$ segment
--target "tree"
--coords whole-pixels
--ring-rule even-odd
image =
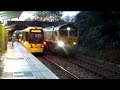
[[[26,18],[25,21],[32,21],[32,19],[30,18]]]
[[[62,15],[62,11],[39,11],[35,13],[35,19],[41,21],[49,21],[54,22],[59,21]]]
[[[71,16],[66,16],[62,19],[66,22],[71,22],[72,18]]]
[[[120,12],[116,11],[107,11],[109,12],[102,11],[104,12],[96,11],[82,11],[76,15],[75,18],[75,25],[79,28],[80,36],[80,41],[81,46],[90,47],[98,49],[107,49],[120,48],[120,32],[119,34],[120,30]]]
[[[58,21],[60,20],[62,15],[62,11],[49,11],[51,16],[52,16],[52,20],[53,22]]]

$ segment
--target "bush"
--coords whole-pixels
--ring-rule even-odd
[[[120,64],[120,58],[119,60],[120,56],[120,50],[118,49],[104,50],[99,50],[91,48],[85,47],[80,47],[78,50],[78,52],[79,54],[94,58],[102,60],[113,63],[118,64]]]

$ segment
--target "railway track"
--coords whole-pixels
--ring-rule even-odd
[[[73,58],[67,59],[63,57],[60,57],[63,59],[75,64],[80,67],[85,69],[86,70],[91,71],[89,72],[93,73],[98,76],[104,79],[120,79],[120,73],[112,70],[108,68],[101,65],[99,65],[95,63],[85,60],[81,59],[79,59],[75,58],[77,59]]]
[[[57,68],[61,71],[63,72],[60,72],[64,74],[62,74],[62,79],[96,79],[100,77],[97,77],[93,75],[92,75],[88,72],[87,72],[83,69],[82,69],[74,64],[71,63],[67,61],[63,62],[65,61],[61,62],[62,58],[60,61],[60,58],[56,56],[49,55],[45,55],[43,59],[43,55],[42,57],[36,57],[41,60],[39,61],[41,61],[50,69],[55,73],[57,72],[58,74],[59,72],[56,71],[58,70],[53,70],[56,68],[52,68],[51,69],[51,65],[47,64],[53,62],[52,63],[52,67],[54,64],[54,67],[56,67],[57,64]],[[67,77],[63,78],[63,76],[66,72],[67,73]],[[61,77],[61,75],[59,74],[56,75]],[[46,62],[47,60],[47,63]]]
[[[64,68],[58,64],[54,62],[48,58],[44,56],[38,58],[42,59],[41,58],[48,61],[50,63],[55,66],[55,67],[63,72],[64,72],[65,75],[69,75],[67,76],[71,79],[80,79],[78,77],[74,75]]]
[[[106,70],[114,74],[116,75],[114,76],[119,76],[120,78],[120,72],[118,71],[113,70],[107,67],[100,65],[96,63],[94,63],[84,59],[79,59],[75,57],[77,59],[89,64],[97,67],[102,68],[105,70]],[[113,66],[113,68],[114,68],[114,67]]]
[[[64,70],[65,71],[67,71],[66,69],[56,63],[56,65],[53,59],[53,61],[49,59],[51,58],[51,57],[55,59],[59,58],[61,61],[62,63],[64,59],[66,62],[69,62],[76,65],[77,66],[83,69],[87,72],[89,72],[93,74],[98,77],[102,78],[103,79],[120,79],[120,73],[110,69],[107,67],[100,65],[96,63],[94,63],[84,59],[69,57],[68,58],[57,55],[50,53],[47,54],[43,57],[47,59],[45,60],[50,60],[48,61],[55,64],[53,65],[55,65],[60,68]],[[73,75],[75,74],[73,74],[68,71],[69,74],[70,73],[72,78],[72,75],[74,79],[80,79],[76,76]]]

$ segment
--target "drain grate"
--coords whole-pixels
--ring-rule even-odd
[[[33,73],[31,72],[24,72],[24,76],[27,77],[33,77]]]
[[[14,74],[24,74],[21,72],[14,72]]]
[[[12,78],[13,76],[13,72],[4,72],[3,74],[3,78]]]
[[[25,58],[20,57],[16,57],[14,58],[5,58],[8,60],[20,60],[18,59],[22,60]]]
[[[7,78],[20,77],[33,77],[34,76],[32,72],[4,72],[3,74],[3,78]]]
[[[14,75],[14,77],[23,77],[23,75]]]
[[[24,76],[23,72],[14,72],[14,77],[23,77]]]

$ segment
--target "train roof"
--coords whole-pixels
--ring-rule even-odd
[[[56,31],[57,31],[62,28],[64,27],[68,27],[66,26],[71,27],[73,27],[71,28],[77,29],[74,25],[67,23],[69,24],[63,24],[58,26],[54,26],[43,28],[45,31],[50,31],[54,29]]]
[[[62,25],[56,26],[55,25],[54,30],[58,30],[62,27],[68,24],[64,24]]]
[[[43,30],[48,31],[54,30],[53,29],[54,26],[52,26],[50,27],[43,28]]]
[[[58,30],[64,27],[71,27],[75,29],[76,29],[78,28],[73,25],[74,24],[67,23],[69,24],[65,24],[58,26],[54,27],[54,29]]]
[[[25,29],[44,29],[41,27],[28,27]]]
[[[41,27],[28,27],[22,30],[29,31],[31,29],[44,29]]]

